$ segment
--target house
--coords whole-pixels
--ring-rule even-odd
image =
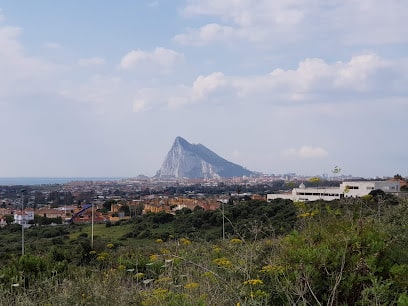
[[[294,188],[291,193],[283,194],[267,194],[267,200],[270,201],[274,199],[289,199],[293,201],[312,201],[321,200],[330,201],[342,198],[361,197],[369,194],[372,190],[376,190],[378,189],[388,193],[400,193],[400,183],[393,181],[348,181],[346,182],[342,182],[339,187],[330,187],[326,188],[316,187],[312,187],[306,188],[304,184],[300,184],[299,188]]]
[[[41,210],[37,210],[36,215],[43,217],[50,218],[62,218],[66,216],[65,212],[59,209],[39,209]]]
[[[19,210],[14,212],[14,223],[22,225],[25,228],[27,228],[31,226],[30,221],[34,221],[34,210],[32,209],[27,209],[23,211]]]

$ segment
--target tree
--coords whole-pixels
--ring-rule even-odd
[[[144,205],[142,204],[137,204],[135,208],[135,215],[142,215],[144,209]]]
[[[124,205],[122,205],[119,209],[120,212],[124,212],[125,216],[130,216],[130,209],[128,205],[126,204]]]
[[[111,208],[112,204],[116,203],[116,201],[112,199],[110,200],[108,200],[103,203],[103,208],[107,210],[107,211],[111,211]]]
[[[333,175],[333,179],[335,179],[336,175],[340,173],[341,172],[341,168],[337,166],[336,165],[332,171]]]
[[[5,215],[4,218],[7,224],[9,225],[13,223],[14,221],[14,216],[12,215]]]

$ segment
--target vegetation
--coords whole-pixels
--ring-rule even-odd
[[[404,305],[408,305],[408,248],[408,201],[374,193],[362,199],[345,199],[333,202],[296,203],[280,200],[274,202],[250,201],[224,207],[226,240],[222,239],[223,210],[209,211],[184,209],[174,216],[163,213],[137,216],[128,221],[95,225],[93,247],[90,238],[90,226],[66,225],[37,227],[26,230],[26,255],[20,256],[20,228],[12,225],[0,230],[1,257],[0,280],[0,305],[23,305]]]

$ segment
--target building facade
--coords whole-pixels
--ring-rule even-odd
[[[30,209],[27,209],[23,211],[19,210],[14,212],[14,223],[22,225],[25,228],[27,228],[31,226],[30,221],[34,221],[34,210]]]
[[[312,201],[321,200],[330,201],[342,198],[357,197],[361,197],[367,195],[374,190],[381,190],[388,193],[396,193],[400,192],[400,186],[399,182],[391,181],[348,181],[340,184],[340,187],[332,187],[326,188],[312,187],[306,188],[303,182],[298,188],[294,188],[291,193],[283,194],[267,194],[267,200],[269,201],[275,199],[289,199],[293,201]]]

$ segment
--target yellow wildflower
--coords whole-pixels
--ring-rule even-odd
[[[180,241],[182,244],[187,245],[191,244],[191,241],[189,239],[185,238],[181,238]]]
[[[119,265],[118,268],[118,270],[122,271],[125,270],[126,266],[124,265]]]
[[[246,285],[250,285],[254,286],[259,285],[263,285],[263,281],[260,279],[249,279],[251,280],[244,281],[243,284]]]
[[[140,273],[136,273],[133,277],[133,278],[138,280],[142,279],[145,275],[144,273],[138,272]]]
[[[167,255],[171,253],[170,250],[164,248],[160,250],[162,254]]]
[[[227,268],[231,268],[232,266],[232,265],[231,261],[224,257],[220,258],[217,258],[213,260],[213,263],[220,267]]]
[[[163,277],[158,279],[157,278],[156,283],[170,283],[172,282],[172,278],[168,277]]]
[[[216,247],[213,247],[213,251],[216,253],[220,253],[222,249],[218,246],[214,246]]]
[[[284,272],[284,268],[283,266],[275,265],[267,265],[263,267],[262,268],[260,271],[261,272],[269,274],[282,274]]]
[[[151,262],[154,262],[158,260],[159,259],[159,255],[155,254],[151,254],[149,258]]]
[[[192,282],[187,284],[183,287],[186,289],[195,289],[199,287],[199,284],[195,282]]]

